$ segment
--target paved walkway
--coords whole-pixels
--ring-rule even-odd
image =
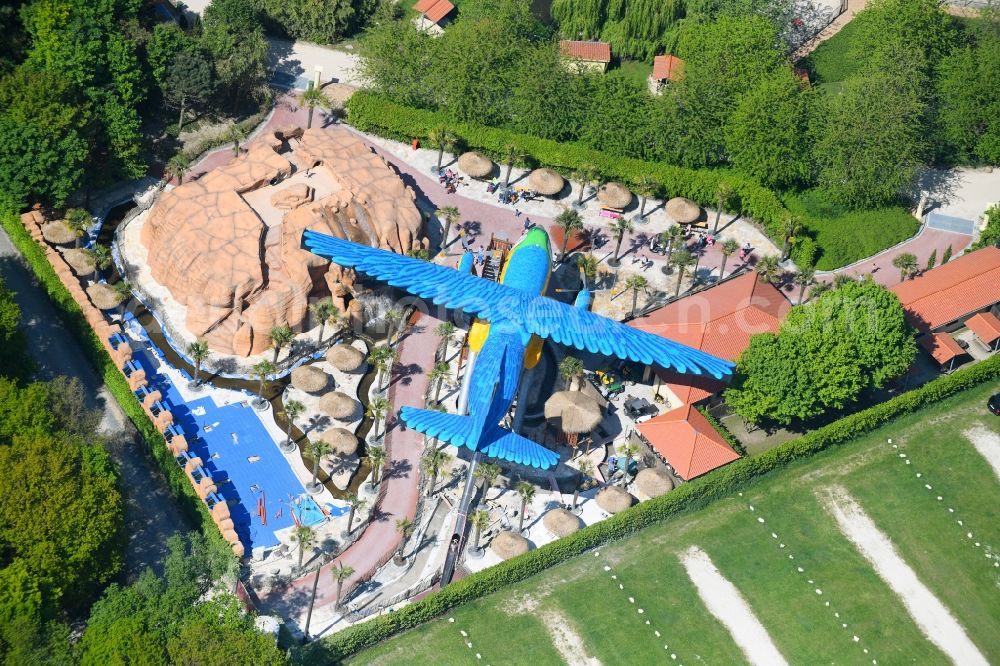
[[[814,37],[798,49],[792,56],[792,61],[795,62],[807,56],[822,43],[832,37],[836,34],[853,19],[855,15],[865,9],[868,0],[848,0],[846,10],[841,14],[831,23]]]

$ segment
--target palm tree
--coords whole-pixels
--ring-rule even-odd
[[[372,486],[379,484],[379,477],[381,469],[387,458],[387,454],[385,448],[380,446],[372,446],[367,448],[367,458],[372,470]]]
[[[304,555],[307,549],[312,549],[316,543],[316,535],[311,527],[305,525],[301,525],[293,529],[292,540],[298,544],[299,550],[297,570],[302,570]]]
[[[598,260],[591,253],[577,255],[577,261],[581,276],[581,280],[585,289],[589,287],[587,286],[596,279],[597,274]]]
[[[719,280],[723,279],[725,276],[725,267],[730,256],[738,251],[740,247],[738,241],[731,238],[724,241],[721,245],[721,250],[723,257],[722,263],[720,269],[720,273]]]
[[[485,501],[487,492],[501,474],[502,470],[499,465],[492,463],[484,463],[476,467],[474,475],[478,478],[482,480],[483,494],[483,500]]]
[[[489,526],[490,516],[489,511],[479,509],[473,512],[470,518],[470,522],[474,530],[473,551],[480,551],[479,545],[481,533]]]
[[[307,129],[310,129],[312,124],[314,111],[316,107],[327,110],[331,109],[332,105],[330,99],[316,86],[310,81],[308,88],[298,96],[298,104],[307,106],[308,110],[307,123]]]
[[[342,599],[342,589],[343,583],[353,575],[355,571],[353,567],[345,566],[341,563],[339,567],[334,567],[333,575],[337,583],[336,590],[336,598],[335,607],[339,609],[343,606]]]
[[[448,238],[452,224],[460,218],[461,214],[458,208],[453,206],[448,206],[436,210],[435,215],[438,219],[444,221],[441,244],[442,249],[448,245]]]
[[[672,272],[672,257],[677,245],[680,243],[683,237],[683,231],[679,225],[673,224],[660,234],[660,240],[667,248],[665,272]]]
[[[321,459],[326,456],[330,455],[333,451],[332,447],[327,442],[320,440],[310,442],[309,449],[309,456],[313,461],[311,487],[315,488],[319,488],[318,475]]]
[[[345,534],[350,534],[352,531],[353,521],[357,511],[364,508],[368,503],[353,492],[347,496],[346,500],[349,506],[348,522]]]
[[[639,452],[639,448],[635,443],[628,441],[621,447],[621,452],[625,457],[624,473],[626,478],[629,476],[630,463]]]
[[[832,288],[831,284],[826,282],[818,282],[812,286],[809,290],[809,299],[811,300],[817,298],[826,292],[831,290]]]
[[[166,166],[166,172],[168,176],[178,179],[178,186],[183,185],[183,178],[189,170],[191,165],[190,159],[185,153],[181,152],[173,156],[168,162]]]
[[[581,457],[579,460],[578,467],[580,474],[580,478],[575,488],[571,508],[571,510],[575,510],[577,506],[579,492],[584,484],[588,482],[592,476],[593,472],[593,463],[588,457]]]
[[[815,269],[807,266],[802,268],[799,272],[796,273],[793,279],[794,283],[799,286],[798,303],[802,304],[806,289],[814,282]]]
[[[524,515],[527,504],[532,500],[535,494],[536,490],[534,485],[525,481],[520,481],[517,485],[515,489],[520,496],[521,500],[521,505],[519,517],[519,525],[518,532],[520,533],[523,529]]]
[[[679,249],[674,252],[670,262],[678,269],[678,277],[674,297],[676,298],[679,294],[686,269],[692,265],[694,260],[690,252],[685,249]]]
[[[451,461],[452,457],[446,452],[432,447],[421,459],[421,468],[424,473],[430,475],[430,482],[428,488],[428,495],[433,495],[438,475],[444,467]]]
[[[313,303],[309,306],[310,313],[314,319],[319,322],[319,329],[317,341],[321,344],[326,323],[340,314],[339,310],[333,303],[331,299],[327,298]]]
[[[450,367],[448,363],[440,362],[435,364],[427,376],[429,381],[435,385],[434,402],[436,403],[440,402],[440,394],[442,387],[444,381],[450,377]]]
[[[368,361],[377,369],[377,379],[376,384],[381,387],[380,390],[384,390],[383,381],[384,376],[391,374],[391,368],[398,356],[398,352],[394,349],[386,345],[380,345],[373,348],[369,353]]]
[[[122,316],[129,300],[131,300],[133,284],[123,278],[113,285],[115,291],[122,299],[119,304],[118,311],[119,316]]]
[[[67,225],[74,233],[76,237],[75,243],[75,247],[79,249],[83,236],[88,233],[93,221],[90,215],[85,210],[78,208],[71,208],[66,211],[65,216],[65,221]]]
[[[274,353],[272,363],[276,364],[279,356],[280,350],[291,342],[294,337],[292,330],[286,325],[273,327],[269,332],[269,337]]]
[[[797,218],[792,216],[784,219],[781,226],[783,237],[782,254],[781,259],[784,260],[789,256],[790,249],[796,235],[801,228],[801,224]]]
[[[453,150],[458,141],[458,137],[452,132],[444,127],[440,126],[432,129],[428,132],[428,143],[438,149],[437,165],[436,170],[440,172],[442,165],[444,150]]]
[[[619,253],[622,242],[625,235],[633,230],[634,226],[632,222],[623,216],[620,216],[611,222],[610,227],[612,234],[616,240],[615,250],[612,262],[608,262],[613,265],[617,266],[620,261]]]
[[[579,387],[578,381],[584,374],[584,366],[581,360],[572,356],[565,356],[559,365],[559,374],[566,383],[569,390],[577,390]]]
[[[648,198],[655,195],[659,187],[659,183],[655,180],[648,176],[643,176],[635,184],[636,193],[641,197],[640,204],[639,218],[644,218],[645,208],[647,204]]]
[[[853,283],[856,280],[852,276],[846,273],[839,273],[834,276],[831,287],[835,290],[842,287],[847,284]]]
[[[263,396],[264,386],[268,375],[273,373],[276,369],[273,363],[263,359],[252,367],[252,375],[259,380],[258,393],[258,398],[255,405],[256,408],[261,409],[268,403]]]
[[[755,272],[767,282],[773,284],[780,274],[781,270],[779,263],[779,258],[775,255],[765,255],[759,259],[755,267]]]
[[[400,543],[396,554],[393,559],[397,566],[401,566],[406,561],[403,557],[403,552],[407,540],[413,533],[415,526],[410,519],[405,517],[396,520],[395,524],[397,533],[399,533],[401,537]]]
[[[287,444],[291,447],[293,443],[291,432],[294,424],[294,420],[305,411],[305,405],[299,401],[291,400],[284,404],[284,410],[287,420],[286,436],[287,440]]]
[[[366,415],[374,420],[375,432],[376,439],[381,436],[378,432],[380,424],[390,408],[390,404],[388,400],[381,396],[375,396],[370,401],[367,410]]]
[[[582,164],[573,172],[573,178],[580,183],[580,191],[575,205],[578,207],[582,206],[584,195],[587,188],[597,176],[597,170],[595,166],[588,164]]]
[[[915,255],[911,253],[902,253],[893,258],[892,265],[900,270],[900,283],[908,277],[912,275],[917,269],[917,259]]]
[[[188,355],[194,363],[194,374],[192,386],[196,387],[200,385],[199,376],[202,366],[203,361],[209,356],[209,348],[206,342],[202,340],[196,340],[188,345],[186,350]]]
[[[107,246],[96,244],[88,252],[94,263],[94,270],[92,276],[93,281],[97,283],[100,272],[109,267],[112,262],[112,255],[110,250]]]
[[[716,190],[717,210],[712,233],[714,234],[718,232],[719,225],[722,211],[732,200],[734,193],[733,188],[725,181],[720,181],[717,186]]]
[[[632,306],[630,315],[634,318],[637,305],[638,293],[641,291],[645,291],[648,286],[648,282],[646,278],[640,275],[632,275],[625,281],[625,290],[632,290]]]
[[[559,262],[565,261],[569,242],[572,235],[583,228],[583,222],[581,216],[576,210],[570,209],[565,209],[556,216],[554,221],[557,226],[562,229],[564,234]]]
[[[233,143],[234,156],[239,156],[241,143],[247,137],[247,132],[239,123],[235,123],[228,129],[228,137]]]
[[[392,306],[385,311],[383,315],[387,325],[387,341],[391,343],[402,330],[397,330],[403,320],[403,310],[397,306]]]
[[[446,360],[447,358],[449,344],[454,336],[456,329],[454,324],[446,321],[437,325],[434,330],[434,334],[440,338],[440,342],[436,353],[436,359]]]
[[[509,187],[511,173],[514,165],[517,161],[525,157],[525,153],[515,144],[509,143],[504,146],[503,151],[505,162],[507,167],[503,187],[505,188]]]

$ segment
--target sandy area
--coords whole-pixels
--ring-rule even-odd
[[[691,546],[681,556],[681,560],[702,601],[711,614],[724,625],[749,662],[756,665],[788,664],[771,639],[767,631],[757,618],[737,588],[721,574],[707,554],[696,546]]]
[[[986,460],[990,465],[999,481],[1000,479],[1000,435],[995,432],[988,429],[985,426],[980,425],[963,431],[963,435],[971,442],[976,449]]]
[[[828,492],[824,502],[843,533],[869,562],[878,574],[899,597],[909,613],[926,637],[940,649],[956,664],[968,665],[988,663],[950,612],[918,578],[916,574],[897,552],[891,541],[881,531],[855,500],[841,487],[833,487]]]
[[[575,630],[570,620],[558,610],[550,609],[543,613],[540,618],[547,630],[554,646],[568,666],[601,666],[601,661],[595,657],[588,656],[584,647],[582,639]]]

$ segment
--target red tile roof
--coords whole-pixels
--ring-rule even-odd
[[[976,314],[966,321],[966,326],[981,340],[988,345],[1000,339],[1000,320],[990,312]]]
[[[936,362],[940,365],[944,365],[953,359],[966,353],[950,335],[945,333],[935,333],[931,335],[924,336],[920,339],[920,343],[923,348],[929,352]]]
[[[684,61],[672,55],[660,55],[654,57],[652,75],[653,79],[659,81],[668,80],[676,82],[683,77]]]
[[[996,304],[1000,299],[1000,248],[988,247],[963,255],[916,278],[893,286],[890,290],[896,294],[905,309],[912,324],[924,333]]]
[[[651,445],[653,449],[663,456],[683,479],[689,480],[738,459],[739,455],[727,444],[725,440],[711,425],[703,415],[691,406],[687,405],[670,411],[638,425],[638,429]]]
[[[561,40],[559,43],[560,51],[563,56],[583,61],[592,61],[597,62],[610,63],[611,59],[611,51],[609,43],[594,41],[583,41]]]
[[[434,23],[438,23],[452,11],[456,8],[452,3],[447,0],[418,0],[413,6],[414,11],[424,15],[424,17]]]

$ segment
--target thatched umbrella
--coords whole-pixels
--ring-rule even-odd
[[[493,172],[494,164],[489,158],[482,154],[477,152],[467,152],[460,156],[458,160],[458,168],[473,178],[483,178],[488,176]]]
[[[291,376],[291,382],[293,387],[301,391],[309,393],[319,393],[328,386],[329,376],[321,369],[312,365],[305,365],[299,367],[292,371]]]
[[[340,420],[348,420],[356,414],[358,402],[346,394],[334,391],[325,395],[320,399],[319,406],[321,412],[333,418]]]
[[[530,188],[545,196],[553,196],[559,193],[564,188],[565,182],[562,176],[557,172],[548,168],[540,168],[532,171],[529,176],[528,183]]]
[[[343,372],[353,372],[362,366],[365,361],[365,355],[358,349],[350,345],[344,344],[337,344],[330,348],[326,355],[326,360],[336,369]]]
[[[668,217],[680,224],[686,224],[695,222],[701,215],[701,210],[699,206],[691,200],[680,197],[676,197],[668,201],[665,207],[665,211]]]
[[[44,224],[42,227],[42,235],[47,242],[57,245],[66,245],[75,243],[78,237],[75,233],[64,220],[55,220]]]
[[[609,513],[614,514],[623,511],[631,506],[634,500],[633,496],[621,488],[616,486],[607,486],[598,493],[596,500],[599,506]]]
[[[635,479],[636,490],[642,495],[648,498],[653,498],[664,494],[673,489],[674,485],[670,476],[664,471],[660,469],[650,468],[645,468],[638,473]]]
[[[493,538],[489,546],[501,559],[506,560],[522,554],[526,552],[530,549],[530,545],[527,539],[520,535],[510,531],[503,531]]]
[[[68,249],[63,252],[63,256],[65,260],[78,276],[87,276],[93,273],[95,268],[95,261],[85,249]]]
[[[561,538],[567,536],[580,529],[580,519],[575,515],[569,511],[563,508],[558,508],[547,511],[542,520],[543,524],[554,537]]]
[[[560,391],[553,394],[546,402],[544,408],[545,417],[553,422],[567,435],[567,439],[571,446],[575,446],[580,434],[591,432],[601,422],[603,417],[600,406],[594,399],[580,391]]]
[[[354,454],[357,450],[358,446],[358,440],[354,433],[344,428],[333,428],[325,431],[318,436],[320,440],[330,445],[334,452],[347,456]]]
[[[104,283],[97,283],[87,288],[87,293],[96,308],[103,310],[110,310],[119,306],[124,301],[124,294],[119,293],[114,287]]]
[[[633,196],[632,192],[621,183],[614,182],[610,182],[602,185],[598,191],[597,196],[598,200],[603,204],[613,208],[624,209],[632,202]]]

